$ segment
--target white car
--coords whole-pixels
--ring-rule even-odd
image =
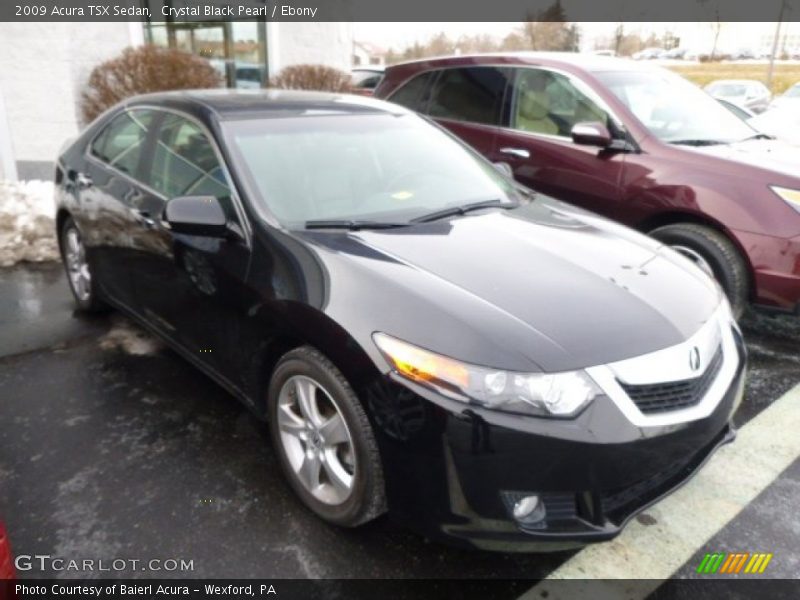
[[[717,80],[708,84],[704,89],[715,98],[722,99],[757,113],[765,111],[770,104],[771,94],[767,87],[759,81],[755,80]]]
[[[748,124],[759,132],[796,146],[800,146],[800,110],[798,110],[799,104],[783,105],[777,108],[773,108],[759,115],[757,115],[747,120]]]
[[[769,106],[770,110],[777,108],[791,107],[796,111],[800,111],[800,81],[790,87],[781,95],[775,97]]]

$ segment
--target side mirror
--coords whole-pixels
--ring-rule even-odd
[[[179,196],[171,199],[167,202],[164,211],[164,219],[175,233],[212,237],[226,237],[228,230],[226,217],[218,200],[213,196]]]
[[[502,174],[508,177],[513,178],[513,169],[508,163],[500,161],[502,162],[493,162],[492,164],[495,169]]]
[[[609,146],[612,142],[612,138],[610,133],[606,126],[599,122],[581,122],[575,124],[571,131],[571,136],[574,143],[582,145],[595,146],[605,148]]]

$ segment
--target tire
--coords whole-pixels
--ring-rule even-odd
[[[352,527],[365,523],[381,515],[386,509],[383,473],[376,441],[366,413],[351,387],[340,371],[320,352],[308,345],[286,353],[277,364],[268,387],[267,405],[271,438],[288,482],[304,504],[325,521],[341,526]],[[311,405],[301,402],[301,397],[312,398]],[[336,415],[345,426],[343,432]],[[349,488],[345,482],[350,475]]]
[[[78,310],[85,312],[101,312],[107,310],[107,306],[102,300],[99,293],[97,280],[92,271],[91,265],[87,258],[81,234],[71,217],[67,217],[61,227],[59,238],[59,245],[68,283]]]
[[[665,226],[651,231],[649,235],[677,250],[706,271],[710,270],[725,292],[730,302],[735,317],[739,319],[747,308],[750,288],[749,273],[744,260],[732,242],[723,234],[709,227],[692,223],[682,223]]]

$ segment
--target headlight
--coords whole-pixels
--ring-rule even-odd
[[[800,190],[798,190],[776,186],[769,186],[771,190],[793,208],[799,212],[800,212]]]
[[[570,417],[575,415],[602,391],[584,371],[574,371],[550,374],[533,374],[503,371],[464,363],[412,345],[382,333],[375,333],[373,337],[377,345],[399,374],[411,380],[433,388],[445,396],[468,403],[473,403],[496,410],[547,417]]]

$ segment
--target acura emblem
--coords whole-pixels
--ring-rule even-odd
[[[692,371],[696,371],[699,370],[701,362],[699,350],[697,347],[693,347],[690,352],[689,359],[689,364]]]

